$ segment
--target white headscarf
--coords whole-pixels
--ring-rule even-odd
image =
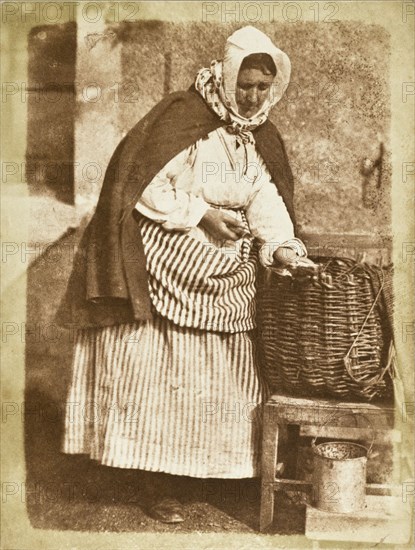
[[[264,122],[268,116],[270,110],[282,97],[290,81],[291,64],[287,55],[273,44],[269,37],[250,25],[236,31],[227,39],[223,61],[212,61],[210,68],[201,69],[198,73],[195,84],[196,88],[210,106],[222,119],[230,122],[236,133],[253,129]],[[269,96],[259,111],[249,119],[239,115],[236,100],[236,87],[239,70],[244,59],[248,56],[257,53],[264,53],[270,55],[276,67],[277,72],[270,90]]]

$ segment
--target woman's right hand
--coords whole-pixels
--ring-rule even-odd
[[[211,236],[220,241],[235,241],[241,238],[247,231],[244,224],[229,214],[221,210],[213,208],[209,208],[199,223],[200,226],[208,232]]]

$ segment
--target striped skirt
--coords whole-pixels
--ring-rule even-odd
[[[155,320],[79,331],[75,348],[73,379],[67,404],[65,434],[62,451],[66,453],[85,453],[102,464],[122,468],[135,468],[203,478],[246,478],[260,475],[259,460],[261,421],[261,407],[266,391],[258,371],[255,342],[249,332],[226,334],[179,327],[159,316]]]
[[[232,250],[222,248],[198,227],[188,234],[169,233],[153,222],[144,219],[140,226],[146,256],[150,295],[155,313],[153,320],[79,331],[75,348],[72,383],[68,400],[63,451],[67,453],[85,453],[102,464],[122,468],[135,468],[203,478],[244,478],[259,476],[259,452],[261,420],[261,406],[266,390],[259,374],[256,347],[252,335],[255,324],[255,296],[256,256],[249,240],[241,239]],[[240,211],[237,216],[244,218]]]

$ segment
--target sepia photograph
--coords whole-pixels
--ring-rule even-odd
[[[413,548],[414,468],[414,384],[415,11],[414,0],[236,2],[170,1],[128,2],[1,2],[2,404],[2,549],[113,549]]]

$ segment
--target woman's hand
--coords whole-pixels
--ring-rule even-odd
[[[295,250],[289,247],[280,246],[274,251],[273,256],[275,262],[281,266],[287,267],[295,265],[298,261],[300,257],[298,255]]]
[[[299,256],[296,251],[289,247],[284,247],[282,246],[275,250],[273,254],[274,260],[279,267],[284,267],[290,270],[290,272],[298,278],[314,276],[319,267],[313,262],[313,261],[306,257]]]
[[[162,223],[162,225],[163,229],[169,232],[187,233],[190,232],[191,228],[190,227],[180,226],[177,225],[167,221],[167,222]]]
[[[242,222],[239,221],[229,214],[218,209],[210,208],[205,214],[199,223],[200,226],[208,232],[211,236],[220,241],[235,241],[241,238],[246,233],[246,229]]]

